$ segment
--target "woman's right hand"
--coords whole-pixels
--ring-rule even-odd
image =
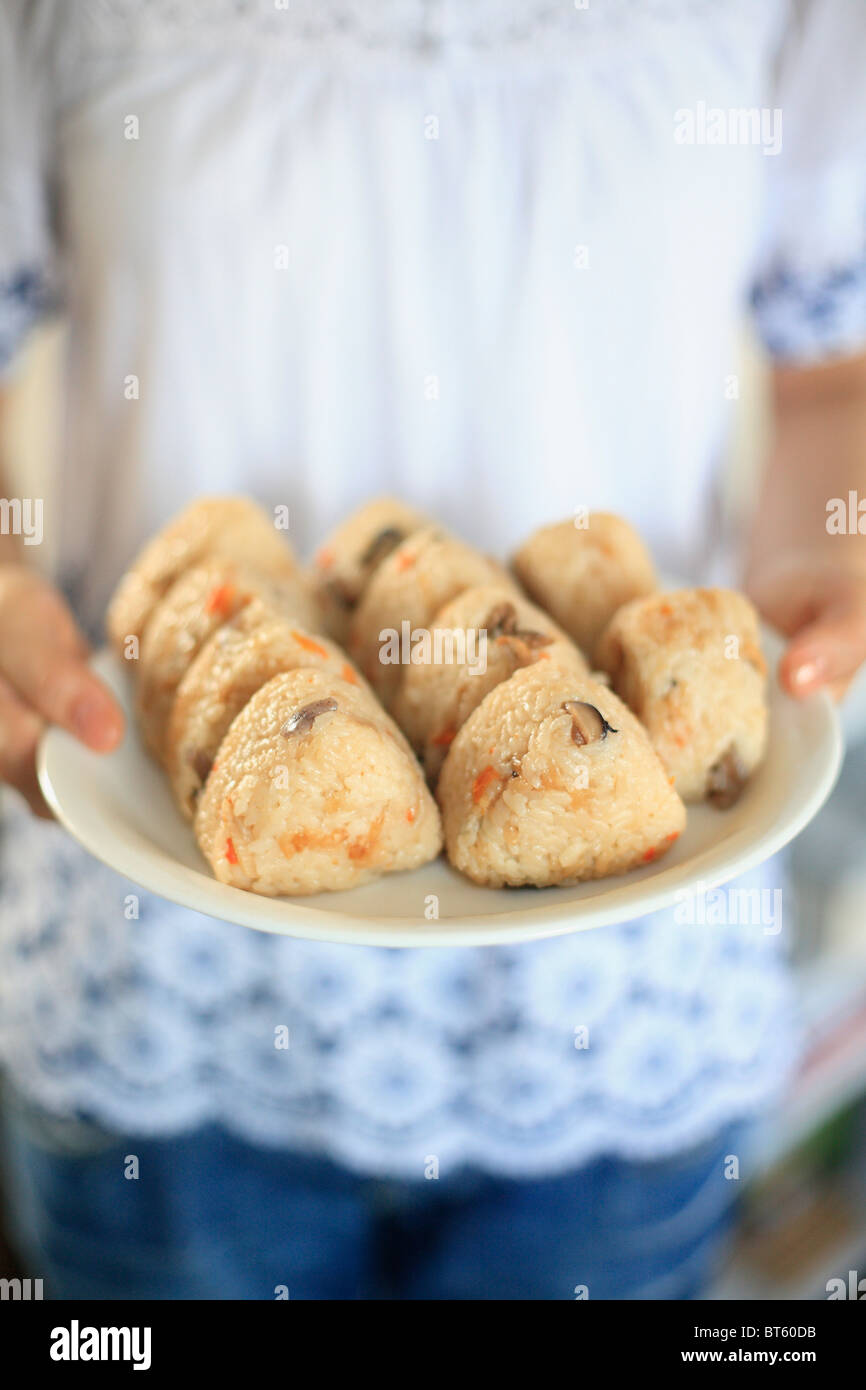
[[[43,726],[48,722],[62,726],[95,752],[109,752],[119,744],[124,730],[124,716],[114,697],[87,666],[88,646],[60,592],[26,565],[0,564],[0,780],[18,789],[36,814],[49,818],[51,813],[40,792],[35,767],[36,746]]]

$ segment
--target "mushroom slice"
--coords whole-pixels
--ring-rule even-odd
[[[554,639],[541,633],[526,630],[518,630],[513,633],[504,635],[497,640],[508,648],[515,660],[522,665],[531,664],[536,658],[536,653],[541,649],[551,644]]]
[[[361,556],[360,563],[364,568],[379,565],[406,537],[405,531],[392,525],[384,528],[374,537]]]
[[[323,586],[325,592],[338,608],[346,612],[353,611],[357,603],[357,596],[352,593],[345,581],[339,578],[333,578],[326,581]]]
[[[331,696],[311,702],[298,710],[283,724],[280,730],[281,735],[288,738],[294,734],[306,733],[311,729],[316,718],[325,713],[336,711],[338,707],[337,701]]]
[[[513,603],[506,601],[494,606],[489,613],[484,624],[489,636],[496,638],[505,635],[510,635],[515,632],[517,625],[517,613]]]
[[[570,715],[572,722],[571,738],[579,746],[607,737],[608,732],[615,733],[619,732],[607,722],[597,707],[587,702],[576,700],[568,700],[562,703],[561,709]]]
[[[528,664],[534,660],[534,652],[551,644],[554,640],[552,636],[530,629],[520,629],[517,625],[517,613],[513,603],[506,601],[495,606],[488,615],[483,627],[490,637],[508,647],[515,659],[522,664]]]
[[[718,809],[728,809],[736,803],[748,778],[748,770],[739,755],[735,745],[731,745],[722,756],[710,767],[707,777],[707,799]]]

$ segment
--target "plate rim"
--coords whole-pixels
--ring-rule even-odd
[[[679,899],[685,884],[696,881],[691,859],[626,885],[608,908],[603,905],[607,893],[600,893],[597,905],[582,907],[574,901],[541,903],[533,906],[527,919],[525,905],[494,913],[466,913],[445,919],[421,920],[417,917],[362,918],[344,910],[306,905],[303,898],[267,897],[233,887],[177,861],[179,882],[171,888],[157,888],[143,879],[134,848],[127,856],[132,862],[119,866],[69,814],[54,788],[49,763],[56,744],[74,737],[58,726],[47,726],[39,740],[36,762],[40,788],[57,821],[92,857],[141,888],[189,910],[269,934],[344,944],[382,946],[399,949],[517,944],[625,922],[669,907]],[[844,737],[836,705],[823,689],[808,698],[821,704],[830,753],[796,816],[761,833],[753,850],[743,849],[728,866],[711,868],[697,879],[708,891],[748,872],[790,843],[815,816],[828,797],[838,777],[844,754]],[[97,672],[104,676],[106,662],[117,661],[109,647],[102,647],[90,660]],[[186,873],[195,875],[188,889],[182,881]],[[776,647],[779,635],[766,630]],[[448,872],[462,878],[449,864]],[[639,905],[630,906],[630,899],[639,899]],[[648,887],[657,878],[659,887]]]

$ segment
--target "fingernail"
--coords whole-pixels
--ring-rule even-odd
[[[792,674],[792,684],[801,689],[814,685],[820,680],[824,664],[817,660],[811,660],[804,663],[794,670]]]

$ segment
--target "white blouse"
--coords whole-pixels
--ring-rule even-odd
[[[372,493],[389,489],[426,508],[480,546],[505,554],[535,526],[587,506],[624,512],[641,528],[666,572],[705,577],[724,546],[715,505],[714,465],[735,412],[735,327],[750,298],[771,351],[800,360],[854,350],[866,342],[866,15],[857,1],[715,0],[208,0],[7,0],[0,18],[0,349],[7,358],[35,316],[61,299],[70,322],[67,425],[62,485],[46,506],[62,582],[87,627],[98,630],[108,593],[143,538],[199,491],[243,490],[290,507],[294,543],[306,554],[334,522]],[[750,927],[684,929],[670,915],[518,949],[396,952],[295,943],[204,919],[142,895],[139,921],[123,916],[129,886],[90,860],[55,827],[38,826],[10,807],[1,844],[0,1055],[22,1088],[51,1109],[155,1134],[214,1119],[260,1141],[323,1150],[358,1168],[421,1175],[426,1154],[509,1172],[552,1172],[605,1150],[654,1155],[700,1138],[773,1094],[794,1058],[780,937]],[[276,1025],[290,1026],[290,1051],[274,1051]],[[578,1027],[589,1026],[591,1047],[575,1048]]]

